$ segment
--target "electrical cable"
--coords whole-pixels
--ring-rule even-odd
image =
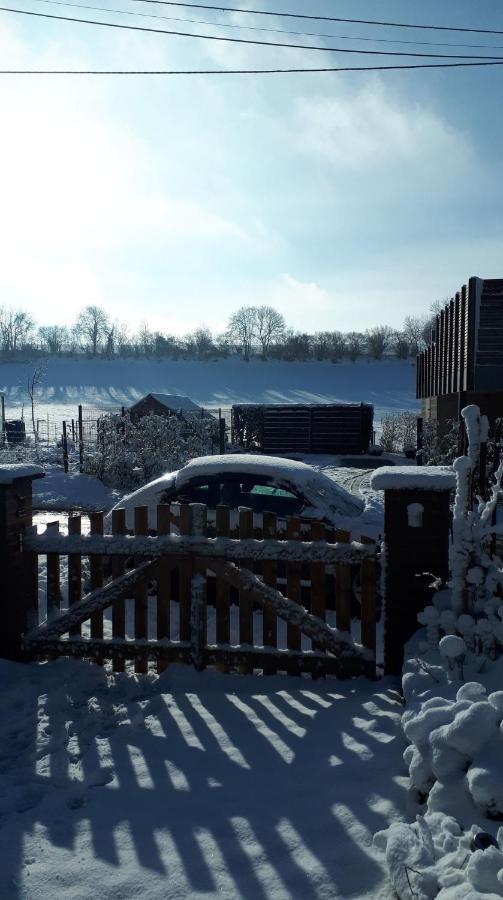
[[[503,60],[491,60],[486,62],[427,63],[369,66],[305,68],[247,69],[165,70],[23,70],[0,70],[0,75],[86,75],[121,76],[133,75],[180,76],[203,75],[254,75],[287,74],[322,73],[354,72],[404,70],[466,68],[494,66],[503,66]]]
[[[503,50],[503,45],[472,44],[464,43],[440,42],[368,37],[310,32],[260,26],[245,25],[227,22],[215,22],[208,20],[190,19],[173,16],[167,16],[151,13],[144,13],[127,10],[97,6],[80,3],[72,3],[65,0],[37,0],[35,2],[71,8],[79,8],[141,17],[221,28],[226,28],[267,33],[282,34],[305,37],[317,37],[323,39],[345,40],[374,43],[400,44],[409,45],[494,50],[492,49]]]
[[[401,23],[390,21],[357,19],[338,17],[275,11],[257,10],[183,2],[174,2],[174,0],[134,0],[134,2],[146,2],[179,7],[210,10],[221,12],[236,12],[242,14],[258,15],[321,21],[341,22],[355,24],[375,25],[382,27],[393,27],[411,29],[417,29],[441,31],[451,31],[467,33],[498,34],[503,34],[503,30],[488,29],[411,23]]]
[[[163,34],[220,42],[294,49],[313,50],[323,52],[333,52],[371,56],[393,56],[421,58],[484,60],[489,59],[503,59],[502,57],[479,55],[443,54],[394,51],[367,50],[316,46],[300,44],[291,44],[284,42],[269,42],[242,38],[200,34],[141,26],[128,25],[123,23],[99,21],[32,11],[15,8],[0,6],[0,10],[16,14],[61,21],[134,31]]]

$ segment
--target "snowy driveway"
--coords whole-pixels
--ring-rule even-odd
[[[0,730],[0,897],[40,900],[59,897],[108,899],[141,897],[147,900],[273,900],[335,900],[339,898],[388,898],[392,895],[381,861],[371,845],[372,833],[405,816],[406,782],[402,754],[405,744],[399,729],[400,708],[393,681],[346,681],[228,676],[173,666],[161,677],[121,675],[108,681],[104,668],[61,659],[45,665],[0,663],[3,690],[3,713]]]

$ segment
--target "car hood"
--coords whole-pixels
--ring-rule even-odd
[[[134,507],[148,506],[148,524],[150,529],[157,529],[157,507],[161,502],[163,494],[174,486],[177,472],[175,471],[163,475],[124,497],[106,514],[104,521],[105,533],[111,533],[112,514],[115,509],[122,508],[126,509],[126,527],[131,530],[134,525]]]

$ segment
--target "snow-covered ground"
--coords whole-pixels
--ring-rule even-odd
[[[299,403],[349,402],[374,403],[376,423],[386,411],[417,410],[418,406],[415,396],[415,362],[390,359],[379,361],[360,360],[355,363],[347,361],[336,364],[311,361],[300,363],[254,360],[248,363],[233,358],[214,362],[182,361],[49,359],[37,402],[37,417],[43,419],[48,415],[59,420],[76,418],[78,404],[100,408],[118,408],[132,403],[151,391],[186,395],[202,406],[224,408],[240,402]],[[6,391],[6,413],[11,418],[19,417],[23,402],[27,411],[26,387],[34,364],[4,363],[0,365],[0,390]]]
[[[51,466],[46,469],[46,473],[44,477],[33,482],[33,505],[36,510],[73,511],[106,511],[111,508],[118,498],[119,493],[106,487],[96,478],[76,472],[65,474],[62,468],[55,466]]]
[[[6,900],[52,900],[56,897],[72,898],[194,900],[347,900],[351,898],[389,899],[391,892],[382,855],[372,847],[372,834],[403,817],[407,785],[402,755],[406,743],[399,730],[400,707],[394,681],[315,681],[284,677],[264,678],[222,675],[172,666],[161,676],[107,675],[104,668],[81,662],[61,660],[44,664],[19,665],[0,661],[3,703],[0,724],[0,896]]]

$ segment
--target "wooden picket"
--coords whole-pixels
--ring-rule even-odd
[[[157,531],[149,532],[148,507],[135,508],[133,535],[127,532],[125,510],[114,510],[109,534],[104,534],[103,514],[92,514],[90,536],[82,535],[81,516],[70,516],[66,537],[55,523],[44,534],[26,533],[22,552],[47,555],[47,616],[43,619],[36,611],[37,597],[32,598],[36,625],[25,637],[25,647],[37,656],[77,655],[95,659],[99,663],[111,658],[114,672],[125,671],[126,659],[133,660],[135,673],[144,674],[149,670],[149,660],[154,660],[160,674],[170,662],[192,663],[199,669],[211,664],[221,671],[237,670],[244,675],[259,670],[268,675],[278,672],[340,675],[375,674],[376,547],[366,539],[351,543],[349,534],[316,522],[303,522],[297,517],[288,518],[278,541],[278,523],[275,513],[254,514],[250,509],[238,510],[238,537],[230,538],[230,509],[219,505],[208,526],[206,508],[200,504],[181,504],[178,516],[167,505],[157,507]],[[360,574],[361,600],[361,624],[354,625],[351,616],[352,586],[356,568]],[[68,609],[61,602],[60,557],[68,556]],[[90,557],[90,592],[82,597],[82,556]],[[126,604],[132,601],[134,610],[133,635],[126,628]],[[278,618],[286,620],[286,646],[278,646]],[[207,620],[210,601],[213,607],[214,634],[210,642]],[[237,635],[231,627],[231,607],[237,597]],[[327,625],[327,609],[335,609],[336,629]],[[178,608],[178,635],[171,620],[171,607]],[[352,627],[356,627],[359,641],[351,639]],[[261,616],[261,634],[255,631]],[[149,617],[149,595],[153,598]],[[108,622],[111,613],[111,638]]]
[[[125,640],[125,626],[126,622],[125,613],[125,600],[122,596],[114,602],[112,609],[112,637],[121,640]],[[124,509],[117,509],[112,511],[112,533],[115,535],[124,535],[126,532],[126,518]],[[115,556],[112,558],[111,567],[112,579],[116,579],[125,574],[125,559]],[[113,655],[113,667],[114,671],[119,672],[124,671],[125,667],[124,662],[124,658],[117,654]]]

